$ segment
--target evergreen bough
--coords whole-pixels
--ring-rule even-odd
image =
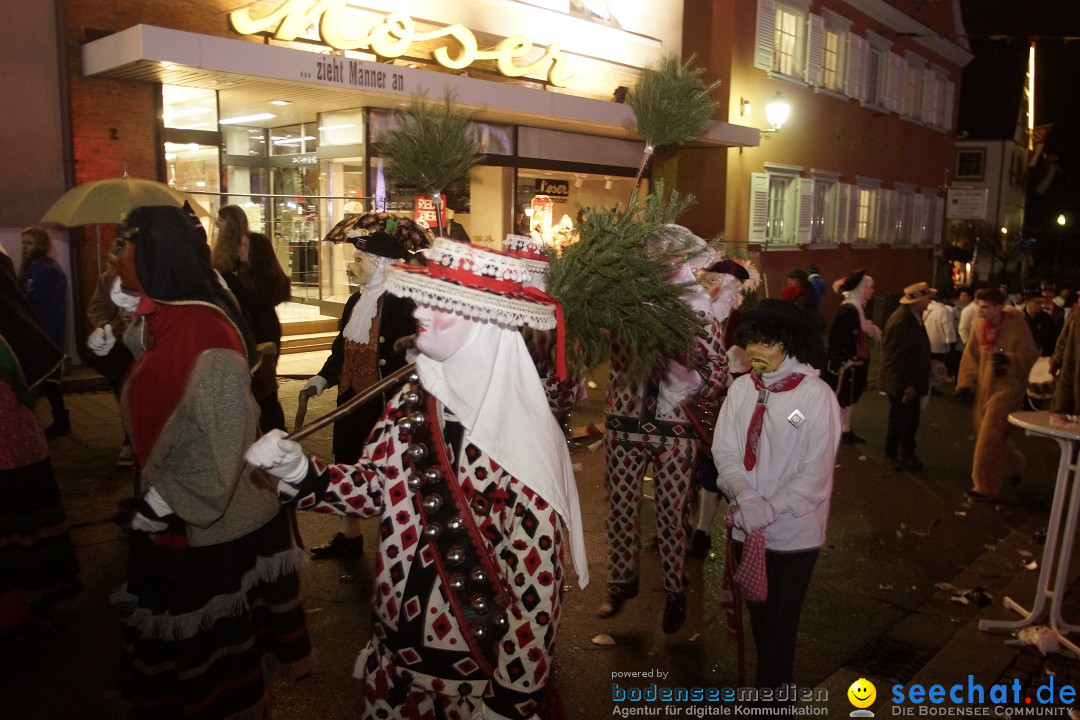
[[[443,222],[440,207],[440,193],[455,181],[467,175],[471,167],[477,163],[481,156],[479,143],[468,129],[470,114],[455,104],[452,93],[447,89],[441,102],[431,101],[422,96],[414,96],[407,111],[395,113],[398,126],[389,132],[380,144],[382,154],[392,162],[387,172],[398,184],[415,187],[419,193],[430,196],[435,204],[440,228]]]
[[[680,145],[702,134],[718,108],[710,94],[721,84],[717,81],[707,86],[701,79],[703,68],[690,69],[694,56],[682,65],[674,54],[662,57],[656,66],[645,69],[637,85],[628,92],[627,103],[634,110],[636,122],[628,128],[639,133],[647,143],[636,176],[631,198],[631,204],[637,193],[638,184],[651,157],[657,148],[670,145]]]
[[[549,251],[549,293],[563,305],[568,369],[579,378],[610,358],[614,345],[626,346],[630,363],[627,372],[633,378],[642,378],[653,369],[686,354],[706,328],[695,312],[681,298],[687,287],[667,282],[675,263],[712,249],[677,243],[662,252],[649,252],[646,239],[655,233],[669,234],[663,226],[674,223],[693,201],[692,196],[680,197],[674,190],[665,197],[663,182],[658,180],[653,193],[627,207],[586,209],[577,229],[581,240],[563,248],[561,256]]]

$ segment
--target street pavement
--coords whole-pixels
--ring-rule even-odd
[[[846,715],[854,709],[846,694],[852,682],[864,676],[877,686],[876,715],[920,714],[919,706],[889,707],[894,685],[931,684],[1020,682],[1021,700],[1053,676],[1057,685],[1080,685],[1076,659],[1055,655],[1045,658],[1033,647],[1015,647],[1012,635],[979,632],[977,620],[1016,618],[1001,602],[1006,594],[1030,608],[1038,572],[1024,566],[1042,559],[1041,531],[1046,527],[1058,457],[1055,443],[1013,433],[1030,460],[1021,486],[1006,488],[999,503],[973,505],[965,501],[973,444],[969,407],[952,398],[950,385],[931,399],[920,428],[919,453],[928,467],[923,474],[889,472],[882,461],[887,399],[870,389],[856,408],[854,429],[869,442],[840,449],[827,543],[821,552],[802,615],[796,673],[799,688],[810,688],[818,699],[798,706],[818,714]],[[554,677],[572,718],[601,718],[632,708],[667,716],[702,716],[688,703],[625,703],[613,701],[614,688],[731,688],[738,683],[736,649],[725,633],[720,598],[723,539],[717,536],[711,557],[689,562],[688,622],[670,637],[659,629],[664,601],[652,506],[646,503],[642,519],[641,594],[612,619],[596,618],[605,579],[603,452],[598,436],[587,436],[573,444],[592,583],[580,590],[569,562]],[[118,502],[132,494],[131,474],[113,467],[122,437],[115,399],[105,391],[73,392],[97,384],[72,382],[66,397],[74,432],[49,444],[79,553],[86,591],[38,618],[28,639],[0,647],[0,717],[9,720],[45,718],[116,718],[121,713],[116,680],[119,646],[118,622],[106,596],[123,578],[127,535],[110,521]],[[319,669],[305,681],[274,685],[274,716],[280,720],[355,718],[359,707],[360,683],[352,677],[353,661],[371,631],[372,560],[370,553],[357,561],[311,561],[302,570],[304,603]],[[574,415],[576,428],[601,427],[605,377],[597,372],[588,400]],[[338,529],[337,518],[301,512],[298,523],[306,546],[323,543]],[[291,423],[302,381],[282,378],[279,392]],[[328,457],[331,433],[327,428],[304,441],[308,452]],[[310,402],[308,420],[333,408],[334,392]],[[1080,602],[1071,591],[1065,600],[1065,619],[1080,614]],[[752,682],[755,652],[747,629],[746,674]],[[375,522],[366,522],[366,547],[377,548]],[[733,704],[710,706],[716,714],[731,714]],[[39,404],[40,418],[48,424],[47,403]],[[1080,565],[1073,562],[1070,588]]]

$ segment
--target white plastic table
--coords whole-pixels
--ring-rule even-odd
[[[1042,618],[1044,611],[1049,610],[1049,625],[1058,636],[1062,645],[1080,655],[1080,648],[1065,637],[1067,633],[1080,631],[1080,626],[1065,623],[1061,616],[1060,604],[1065,595],[1068,571],[1080,508],[1080,466],[1073,461],[1080,446],[1080,422],[1071,422],[1064,416],[1044,411],[1036,412],[1025,411],[1010,413],[1009,422],[1024,429],[1028,435],[1052,438],[1057,442],[1061,451],[1037,588],[1033,608],[1029,611],[1008,597],[1004,599],[1005,606],[1023,616],[1020,620],[1006,621],[979,620],[980,631],[1004,630],[1013,631],[1035,624]]]

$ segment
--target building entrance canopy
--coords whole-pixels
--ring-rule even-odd
[[[508,82],[490,81],[333,55],[197,34],[147,25],[138,25],[83,45],[82,51],[84,74],[227,91],[238,107],[221,107],[223,117],[249,114],[242,105],[261,106],[273,100],[287,101],[308,115],[361,105],[396,109],[406,104],[412,95],[424,95],[437,100],[447,87],[461,105],[472,111],[477,121],[519,125],[628,140],[637,136],[626,127],[634,121],[632,109],[623,104],[531,88]],[[758,129],[711,120],[705,133],[693,144],[718,147],[758,146]]]

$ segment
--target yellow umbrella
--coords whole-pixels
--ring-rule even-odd
[[[196,214],[205,217],[210,217],[210,213],[184,192],[159,182],[126,176],[85,183],[74,187],[54,202],[42,219],[42,223],[53,223],[69,226],[97,224],[119,224],[125,214],[139,206],[168,205],[180,207],[187,201]]]

